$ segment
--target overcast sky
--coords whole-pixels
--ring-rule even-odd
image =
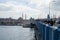
[[[21,17],[23,12],[24,16],[26,13],[27,18],[33,17],[34,18],[46,18],[46,17],[49,12],[49,3],[50,5],[50,9],[51,15],[56,14],[58,17],[60,14],[60,0],[0,0],[0,18],[7,18],[11,17],[16,19],[17,18]]]

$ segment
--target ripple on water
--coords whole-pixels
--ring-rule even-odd
[[[24,28],[21,26],[0,26],[0,40],[33,40],[34,38],[34,30],[29,28]]]

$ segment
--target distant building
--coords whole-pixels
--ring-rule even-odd
[[[23,21],[23,18],[20,17],[20,19],[19,17],[17,21],[20,23],[24,22]]]
[[[35,23],[34,17],[33,19],[31,16],[30,21],[30,23]]]
[[[20,17],[17,21],[17,19],[7,18],[0,18],[0,25],[17,25],[18,23],[22,23],[23,19],[21,18]]]

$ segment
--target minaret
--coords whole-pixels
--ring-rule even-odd
[[[26,16],[27,16],[25,13],[25,19],[26,21]]]
[[[38,18],[39,20],[39,16],[38,14]]]
[[[23,18],[23,12],[22,14],[22,20]]]

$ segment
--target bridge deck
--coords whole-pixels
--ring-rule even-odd
[[[36,22],[36,24],[37,32],[35,29],[36,33],[37,37],[38,35],[38,39],[36,40],[60,40],[60,28],[59,27],[54,25],[55,26],[50,26],[41,22]],[[41,35],[42,39],[40,37]],[[40,35],[40,36],[39,37],[39,35]]]

